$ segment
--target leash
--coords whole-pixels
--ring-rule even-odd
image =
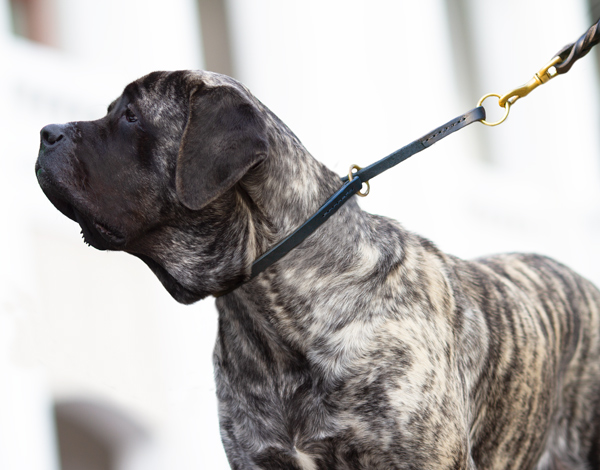
[[[498,125],[505,121],[508,116],[510,108],[517,100],[528,95],[533,90],[557,76],[568,72],[576,61],[587,54],[591,48],[600,42],[600,18],[596,23],[589,28],[577,41],[566,46],[555,55],[552,60],[536,73],[533,78],[523,85],[502,96],[492,93],[485,95],[478,101],[478,107],[489,97],[497,97],[499,106],[505,109],[505,114],[499,121],[491,123],[484,120],[480,121],[485,125],[492,126]]]
[[[290,235],[260,257],[253,263],[250,280],[256,276],[288,253],[317,229],[343,205],[354,194],[364,197],[370,192],[369,180],[432,145],[447,136],[465,127],[474,122],[485,119],[485,110],[481,105],[467,113],[458,117],[373,164],[362,169],[356,165],[352,165],[348,175],[341,178],[344,183],[342,187],[328,199],[320,209],[303,224]],[[365,192],[360,192],[364,182],[367,188]],[[351,173],[354,168],[357,172]]]
[[[568,72],[576,61],[587,54],[593,46],[600,42],[600,19],[588,31],[575,42],[566,46],[557,53],[552,60],[536,73],[532,79],[523,85],[503,95],[492,93],[484,95],[478,102],[477,107],[445,124],[378,161],[364,168],[354,165],[350,167],[348,175],[341,178],[343,186],[329,198],[318,211],[297,229],[253,262],[250,276],[245,282],[251,280],[283,257],[313,233],[335,213],[346,202],[354,195],[365,197],[370,191],[369,180],[455,132],[464,128],[470,124],[478,121],[488,126],[497,126],[506,120],[511,107],[517,100],[526,96],[536,88],[557,76]],[[490,97],[497,97],[499,106],[505,109],[504,117],[495,122],[485,121],[486,115],[482,103]],[[237,286],[228,291],[217,295],[218,297],[234,290]],[[366,190],[361,192],[364,183]]]

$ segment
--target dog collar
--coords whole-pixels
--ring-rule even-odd
[[[341,178],[343,185],[321,207],[317,212],[293,232],[253,262],[250,277],[240,284],[225,292],[218,294],[214,297],[219,297],[232,291],[244,283],[254,278],[282,258],[313,233],[347,202],[354,195],[366,196],[368,192],[368,183],[370,179],[406,160],[410,157],[429,147],[440,140],[474,122],[485,120],[486,115],[483,107],[479,106],[437,128],[429,133],[376,162],[364,168],[352,164],[348,175]],[[367,185],[366,193],[360,193],[363,183]],[[351,171],[357,169],[356,173]]]

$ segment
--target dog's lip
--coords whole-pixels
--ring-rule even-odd
[[[72,206],[72,208],[75,218],[82,230],[82,234],[86,242],[92,246],[100,250],[115,249],[121,249],[127,244],[127,238],[117,230]]]
[[[120,234],[117,230],[110,227],[90,216],[82,212],[76,208],[72,207],[76,222],[80,225],[84,241],[95,248],[100,250],[115,249],[122,249],[125,245],[127,241],[126,237]]]
[[[97,221],[93,221],[94,226],[100,235],[107,241],[112,245],[118,247],[125,245],[126,241],[126,237],[120,234],[116,229],[110,228],[106,225]]]
[[[61,193],[60,189],[52,180],[44,169],[38,162],[36,164],[36,177],[41,188],[46,196],[55,207],[64,215],[70,219],[77,222],[72,204],[69,204],[65,196]]]

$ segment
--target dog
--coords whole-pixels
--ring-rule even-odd
[[[397,221],[363,212],[353,198],[291,253],[249,281],[251,263],[311,216],[342,184],[339,177],[311,156],[291,130],[238,82],[223,75],[198,71],[154,72],[128,85],[101,120],[44,126],[35,174],[45,194],[58,210],[79,224],[86,242],[97,249],[126,251],[145,262],[175,299],[185,305],[214,294],[220,318],[214,360],[222,440],[232,469],[310,469],[579,470],[600,468],[600,292],[588,281],[554,260],[531,254],[507,254],[467,261],[442,253],[433,243],[404,229]]]

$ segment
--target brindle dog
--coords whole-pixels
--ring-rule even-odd
[[[222,439],[233,469],[512,469],[599,469],[600,463],[600,293],[592,284],[555,261],[537,255],[511,254],[467,261],[442,253],[432,243],[403,229],[396,221],[363,212],[353,199],[296,249],[259,276],[217,299],[219,328],[214,357]],[[177,301],[188,304],[207,296],[226,292],[248,278],[252,261],[306,220],[341,184],[339,177],[311,157],[293,133],[245,88],[231,78],[207,72],[156,72],[131,83],[100,120],[47,126],[42,131],[36,174],[43,191],[60,211],[80,224],[86,241],[100,250],[122,250],[137,256],[147,264]]]

